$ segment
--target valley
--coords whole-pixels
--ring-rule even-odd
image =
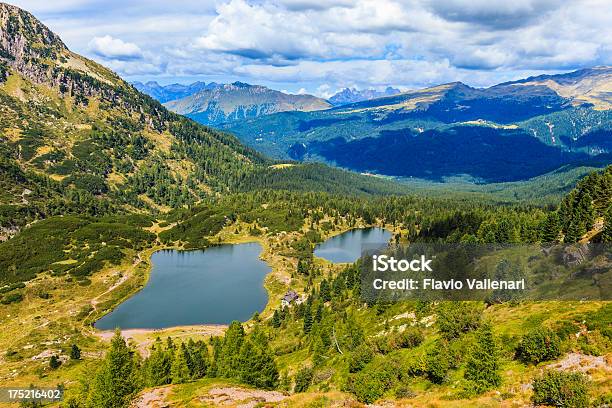
[[[23,401],[21,406],[85,408],[230,406],[325,407],[332,406],[481,407],[549,406],[604,407],[612,402],[612,268],[612,169],[610,158],[609,66],[476,88],[457,82],[398,94],[391,88],[372,99],[331,103],[308,95],[291,95],[244,83],[157,86],[153,83],[131,85],[111,70],[74,52],[32,13],[0,2],[0,373],[1,387],[56,388],[64,393],[62,402]],[[495,274],[522,275],[546,286],[568,274],[590,299],[556,295],[546,301],[516,299],[494,291],[477,300],[373,298],[364,289],[363,248],[369,244],[385,248],[416,248],[448,244],[460,250],[451,254],[473,266],[493,263]],[[505,259],[473,257],[461,248],[512,247],[531,244],[539,250],[514,265]],[[223,107],[214,100],[226,91],[239,98]],[[275,99],[262,109],[259,92]],[[136,89],[145,87],[165,105]],[[188,117],[169,111],[168,105],[181,110]],[[566,269],[553,267],[552,257]]]

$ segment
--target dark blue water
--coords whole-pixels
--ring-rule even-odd
[[[373,245],[384,245],[391,239],[392,235],[389,231],[377,227],[375,228],[354,229],[333,237],[320,244],[316,247],[314,252],[315,256],[320,257],[335,263],[351,263],[356,261],[361,255],[364,246],[369,247]]]
[[[267,303],[267,292],[263,286],[264,278],[271,270],[267,264],[258,258],[262,247],[256,243],[226,245],[195,251],[161,250],[151,256],[152,268],[149,280],[144,288],[94,324],[97,329],[132,328],[162,328],[183,325],[206,324],[227,324],[234,320],[247,321],[255,311],[262,311]]]

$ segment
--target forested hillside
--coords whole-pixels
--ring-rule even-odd
[[[361,175],[316,164],[274,161],[241,144],[233,135],[202,126],[172,112],[133,88],[109,70],[68,50],[59,38],[26,11],[0,3],[0,328],[0,385],[14,387],[52,387],[65,391],[65,401],[51,405],[68,407],[189,406],[213,405],[360,406],[373,403],[390,406],[505,406],[547,405],[573,407],[606,406],[612,401],[610,378],[611,328],[609,246],[612,241],[612,167],[590,173],[568,192],[568,178],[533,179],[527,187],[508,183],[493,186],[504,194],[485,189],[428,193],[378,177]],[[490,298],[486,302],[376,301],[362,297],[360,263],[335,264],[314,255],[315,245],[344,232],[370,226],[388,230],[394,243],[536,244],[543,247],[525,262],[538,262],[555,243],[575,254],[596,243],[595,266],[573,265],[574,278],[583,287],[601,294],[601,300],[525,301]],[[96,330],[94,323],[147,286],[152,269],[152,254],[165,249],[183,251],[256,241],[271,271],[263,282],[268,298],[266,306],[245,322],[111,333]],[[539,89],[521,101],[537,100],[541,111],[551,103],[559,117],[572,108],[563,105],[571,98]],[[472,137],[493,143],[515,136],[513,128],[492,136],[494,126],[479,123]],[[543,160],[536,154],[555,148],[540,140],[537,149],[527,154],[538,171],[554,167],[556,155]],[[472,108],[485,109],[488,94],[456,85],[455,96],[471,96]],[[300,122],[302,131],[342,124],[319,118]],[[546,284],[561,271],[539,268],[534,276]],[[530,199],[538,189],[555,192],[544,202]],[[440,115],[465,115],[436,104]],[[607,140],[604,125],[601,133],[589,132],[598,143]],[[364,148],[351,151],[355,158],[372,153]],[[444,138],[435,130],[421,132],[432,139]],[[586,167],[567,167],[577,178]],[[586,148],[563,154],[590,155]],[[410,139],[395,134],[399,143],[416,143]],[[495,90],[494,95],[509,105],[502,91]],[[527,106],[522,106],[516,117],[528,116]],[[472,162],[480,177],[485,171]],[[466,129],[452,127],[458,136]],[[499,170],[494,178],[507,180]],[[513,159],[497,154],[495,160]],[[384,166],[398,165],[389,159]]]
[[[109,70],[68,50],[59,38],[27,12],[3,3],[0,7],[0,69],[0,107],[1,111],[0,184],[3,188],[0,198],[0,237],[7,238],[28,221],[57,214],[81,214],[98,215],[142,209],[157,211],[193,204],[210,195],[256,189],[264,182],[270,187],[270,179],[287,189],[329,191],[339,189],[353,193],[387,193],[392,190],[391,183],[378,179],[354,175],[317,166],[318,172],[298,164],[279,166],[243,145],[233,136],[197,124],[167,110],[157,102],[136,90]]]
[[[456,82],[350,104],[319,112],[286,112],[224,126],[237,134],[244,143],[272,157],[324,162],[344,168],[389,176],[408,177],[440,181],[458,176],[485,183],[527,180],[557,169],[565,165],[610,163],[611,117],[609,92],[612,76],[610,67],[596,67],[565,74],[543,76],[500,84],[486,88],[475,88]]]

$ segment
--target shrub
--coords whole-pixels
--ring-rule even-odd
[[[313,369],[309,367],[303,368],[296,374],[294,392],[298,393],[306,391],[310,385],[312,381],[313,377]]]
[[[387,360],[381,360],[376,363],[371,363],[363,370],[358,373],[351,376],[347,387],[349,391],[353,393],[360,402],[367,403],[371,403],[382,397],[384,393],[392,387],[398,378],[398,370],[394,364],[390,364]]]
[[[458,337],[462,334],[475,330],[480,326],[481,315],[482,311],[482,305],[474,302],[447,302],[440,305],[438,309],[436,324],[443,338],[450,340]]]
[[[394,339],[395,344],[400,348],[413,348],[419,345],[423,342],[424,338],[423,334],[421,330],[415,327],[410,327],[405,330],[397,334]]]
[[[550,360],[557,358],[561,354],[560,347],[560,340],[556,333],[549,329],[545,328],[538,328],[524,335],[519,345],[518,345],[516,353],[519,358],[525,362],[537,363]]]
[[[408,387],[409,386],[402,385],[395,390],[395,394],[396,398],[401,399],[407,399],[416,397],[417,394]]]
[[[533,381],[533,393],[532,400],[534,404],[549,405],[559,407],[565,407],[580,408],[589,406],[589,398],[588,394],[589,384],[587,378],[584,374],[576,372],[564,372],[553,370],[548,370],[540,377]]]
[[[372,361],[374,357],[374,353],[370,347],[366,344],[362,344],[353,351],[349,357],[348,361],[349,369],[349,373],[354,373],[362,370],[368,363]]]
[[[446,346],[440,342],[437,342],[432,349],[430,349],[425,358],[425,374],[429,380],[436,384],[440,384],[444,382],[450,369],[450,362],[448,356],[448,351]]]
[[[13,303],[19,302],[23,300],[23,295],[20,293],[13,293],[6,295],[2,298],[1,303],[7,305]]]

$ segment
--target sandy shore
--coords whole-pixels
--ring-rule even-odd
[[[228,326],[226,325],[214,325],[202,325],[180,326],[158,329],[126,329],[121,331],[122,336],[127,340],[131,340],[136,346],[141,355],[145,358],[149,353],[149,346],[154,342],[157,337],[164,339],[167,337],[177,338],[186,337],[199,337],[218,336],[222,335]],[[105,341],[110,341],[114,334],[114,330],[108,330],[102,331],[96,330],[95,335]]]

